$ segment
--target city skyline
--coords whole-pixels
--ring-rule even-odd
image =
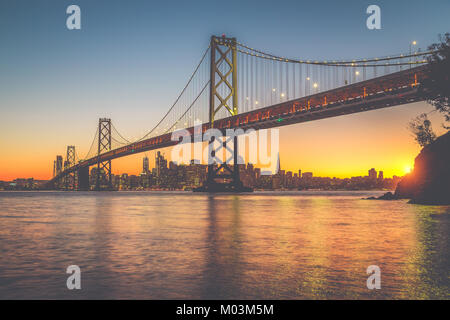
[[[58,182],[57,187],[63,190],[77,190],[82,183],[85,190],[148,191],[175,190],[191,191],[206,184],[208,166],[192,159],[189,164],[182,164],[178,165],[172,161],[169,162],[159,150],[155,155],[155,168],[149,168],[149,159],[146,155],[142,159],[142,172],[137,175],[125,173],[119,174],[112,174],[109,181],[104,168],[93,167],[89,172],[87,184],[81,181],[79,176],[69,177]],[[366,176],[359,176],[346,178],[316,177],[313,172],[302,172],[301,168],[295,172],[283,170],[278,156],[276,173],[265,172],[251,164],[239,164],[240,179],[243,185],[254,190],[264,191],[277,190],[329,190],[339,191],[346,190],[394,190],[403,177],[394,176],[391,178],[385,177],[383,172],[371,168]],[[19,191],[46,190],[48,187],[45,180],[35,180],[31,178],[18,178],[11,181],[0,181],[0,191]],[[55,165],[56,173],[60,170],[56,164],[60,158],[58,155]]]
[[[305,168],[305,171],[314,172],[317,176],[328,177],[346,178],[364,175],[368,167],[385,168],[381,164],[385,164],[387,168],[383,170],[386,177],[402,176],[410,172],[414,166],[414,160],[421,148],[416,144],[405,127],[405,131],[403,134],[410,138],[406,146],[412,157],[406,161],[396,161],[394,167],[392,159],[384,158],[382,162],[377,164],[364,163],[364,161],[358,162],[358,169],[347,170],[334,170],[337,166],[331,167],[326,164],[330,159],[325,159],[321,161],[323,165],[322,169],[314,167],[314,163],[308,161],[306,165],[303,166],[296,161],[295,156],[290,158],[289,155],[293,153],[289,148],[288,144],[280,137],[280,155],[282,149],[288,156],[283,158],[283,167],[288,171],[294,172],[301,168]],[[112,174],[119,175],[123,173],[139,175],[141,166],[140,160],[143,156],[147,156],[149,160],[149,166],[154,167],[155,165],[154,156],[148,156],[151,154],[155,155],[158,151],[152,151],[139,154],[131,155],[126,158],[118,159],[113,161],[112,170]],[[38,180],[51,180],[53,168],[49,166],[50,173],[45,172],[41,174],[35,175],[20,174],[14,176],[14,174],[0,176],[0,181],[12,181],[13,179],[29,177]],[[171,152],[171,148],[161,148],[161,153],[167,156],[169,162],[173,160],[170,158]],[[270,166],[259,166],[257,162],[255,166],[270,172]],[[376,145],[386,145],[385,141],[369,141]],[[279,129],[282,132],[286,130],[293,126]],[[406,147],[403,145],[398,145],[394,142],[393,146],[402,147]],[[65,153],[61,153],[62,159],[62,163],[65,158]],[[404,107],[400,106],[392,109],[399,109]],[[310,144],[312,152],[316,151]],[[379,110],[374,112],[382,112],[387,110]],[[401,114],[403,110],[395,110]],[[350,137],[353,132],[347,133]],[[368,159],[373,155],[368,154]],[[351,117],[356,115],[349,115],[346,117]],[[328,121],[326,119],[318,121]],[[355,151],[352,149],[347,152]],[[304,123],[303,125],[308,125],[308,123]],[[375,130],[378,128],[371,128]],[[334,147],[340,147],[335,145]]]
[[[304,175],[308,177],[321,178],[346,179],[366,177],[371,177],[374,171],[375,177],[381,179],[386,178],[393,178],[395,179],[403,177],[398,175],[389,176],[385,175],[383,170],[379,170],[373,167],[366,170],[367,175],[362,175],[364,174],[354,176],[338,177],[335,175],[328,176],[316,175],[314,170],[310,171],[303,170],[300,168],[293,170],[285,170],[281,165],[281,159],[278,155],[277,169],[276,172],[268,170],[263,170],[264,168],[259,167],[249,162],[242,165],[244,168],[249,167],[259,170],[261,176],[273,176],[282,173],[285,174],[291,174],[292,176],[297,175],[300,179]],[[114,176],[119,177],[124,175],[129,176],[138,176],[150,173],[155,174],[162,164],[158,164],[158,159],[162,159],[164,161],[162,166],[169,169],[171,165],[179,166],[202,165],[206,170],[206,165],[197,159],[192,159],[190,164],[180,164],[175,161],[172,161],[165,158],[166,155],[160,151],[153,152],[153,157],[149,157],[147,152],[141,159],[141,170],[138,172],[124,172],[112,173]],[[48,180],[36,179],[33,177],[17,177],[10,180],[0,180],[0,182],[13,182],[17,180],[32,180],[41,182]],[[55,161],[55,173],[61,170],[61,164],[57,164],[58,160],[62,161],[62,157],[58,155]],[[90,175],[94,174],[97,169],[95,166],[90,169]],[[405,174],[409,173],[413,168],[408,168],[409,170]],[[149,160],[153,158],[153,162]]]

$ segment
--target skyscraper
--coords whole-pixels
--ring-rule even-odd
[[[143,159],[143,173],[147,174],[148,172],[149,174],[149,160],[147,156],[146,155]]]
[[[60,173],[62,171],[63,167],[63,160],[62,156],[58,155],[57,154],[56,161],[56,169],[55,171],[56,175]]]
[[[275,174],[280,173],[281,167],[280,160],[280,156],[278,151],[277,165]]]
[[[373,168],[371,168],[368,172],[369,179],[372,180],[376,180],[377,178],[377,171]]]
[[[159,179],[167,170],[167,161],[161,153],[162,152],[158,151],[157,152],[155,156],[155,167],[156,175]]]

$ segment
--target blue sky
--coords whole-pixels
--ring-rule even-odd
[[[239,41],[254,47],[285,56],[315,59],[373,57],[408,51],[410,41],[416,40],[421,48],[437,40],[437,35],[450,30],[450,0],[418,1],[320,1],[250,0],[232,1],[162,1],[42,0],[38,1],[2,0],[0,4],[0,124],[3,138],[8,134],[10,142],[2,141],[0,147],[12,151],[21,143],[28,143],[35,138],[45,142],[46,148],[62,154],[66,145],[71,142],[83,150],[88,148],[99,117],[111,117],[117,128],[129,137],[139,136],[153,126],[171,104],[185,83],[208,44],[210,36],[224,34],[237,37]],[[371,3],[381,6],[382,30],[367,30],[366,25],[366,9]],[[71,3],[81,7],[82,29],[69,31],[66,27],[66,9]]]

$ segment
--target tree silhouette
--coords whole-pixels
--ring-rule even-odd
[[[409,129],[414,135],[416,140],[421,147],[424,147],[432,142],[437,138],[431,127],[431,121],[428,119],[426,114],[421,114],[421,115],[412,120],[409,124]]]
[[[439,43],[435,43],[427,48],[431,51],[435,51],[428,58],[428,78],[423,80],[422,84],[423,86],[423,93],[427,102],[434,106],[437,111],[441,112],[444,116],[446,121],[450,121],[450,40],[450,33],[447,33],[443,36],[439,34]]]

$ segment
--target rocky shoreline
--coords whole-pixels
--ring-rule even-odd
[[[394,194],[390,191],[379,197],[371,197],[366,199],[373,200],[387,200],[410,199],[409,203],[432,205],[450,205],[450,132],[438,137],[434,142],[423,148],[419,154],[415,159],[414,170],[403,178],[398,184]]]

